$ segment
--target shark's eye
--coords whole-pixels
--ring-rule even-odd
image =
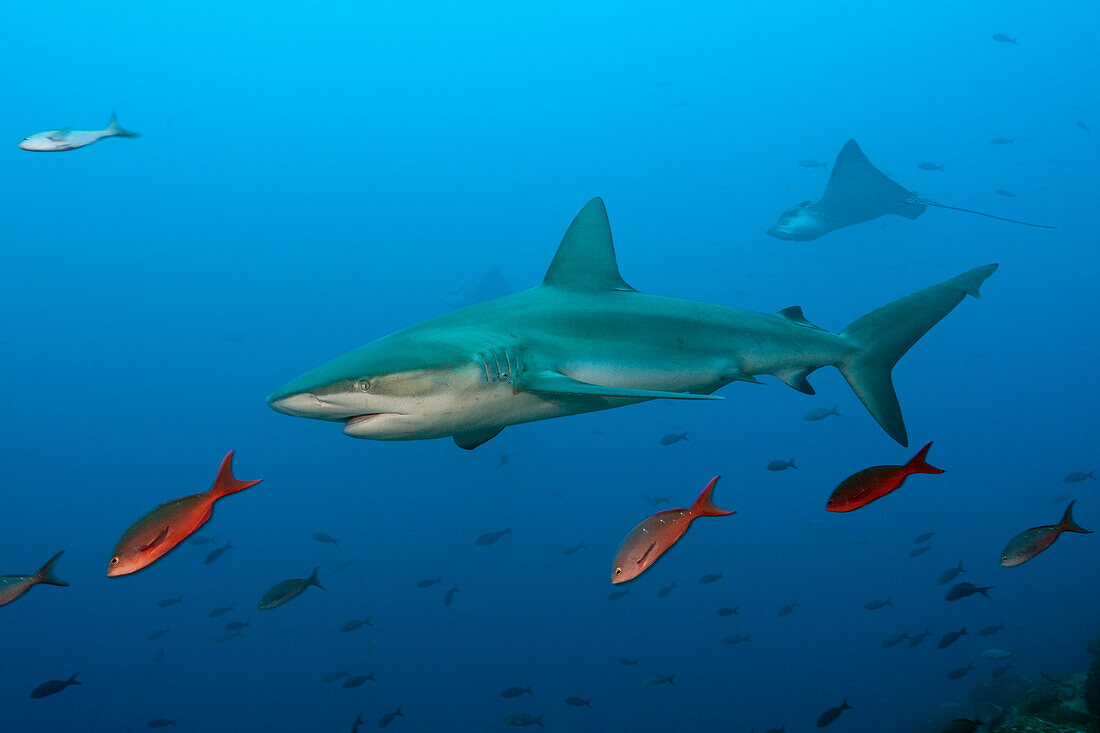
[[[366,378],[362,378],[356,381],[356,385],[358,390],[365,393],[369,391],[371,386],[370,380]]]

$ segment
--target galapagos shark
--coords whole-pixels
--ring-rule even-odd
[[[772,375],[800,392],[814,394],[806,376],[820,367],[836,366],[885,432],[905,446],[908,439],[891,379],[892,366],[925,333],[968,295],[978,297],[980,284],[995,271],[997,264],[978,267],[877,309],[835,334],[810,323],[796,305],[774,315],[636,291],[620,276],[604,203],[596,197],[584,206],[568,229],[541,284],[531,289],[453,311],[385,336],[334,359],[285,384],[266,399],[271,408],[285,414],[343,423],[345,435],[380,440],[411,440],[452,436],[458,446],[472,450],[510,425],[624,406],[652,399],[714,400],[713,391],[734,381],[758,382],[757,375]]]
[[[66,151],[84,147],[109,137],[140,137],[139,133],[127,130],[121,127],[113,111],[109,123],[105,129],[92,131],[74,130],[69,128],[50,130],[34,134],[24,138],[19,145],[21,149],[34,152],[55,152]]]
[[[827,185],[820,198],[807,200],[784,211],[776,224],[766,232],[780,239],[791,241],[810,241],[836,230],[891,214],[914,220],[931,206],[969,213],[1032,227],[1053,229],[1053,226],[1034,224],[967,209],[946,205],[923,198],[890,179],[872,164],[854,140],[850,139],[843,147],[837,157]]]

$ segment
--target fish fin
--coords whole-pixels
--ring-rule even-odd
[[[787,320],[800,325],[817,330],[825,330],[806,319],[800,306],[793,306],[780,310],[777,314]]]
[[[53,556],[34,574],[35,582],[59,586],[69,586],[70,584],[57,577],[52,568],[64,551],[60,551]]]
[[[930,440],[905,466],[909,473],[918,473],[937,474],[944,473],[944,470],[929,465],[926,461],[927,454],[932,444]]]
[[[563,238],[541,285],[578,290],[635,292],[622,278],[617,265],[610,228],[605,207],[601,199],[597,197],[590,200],[575,217]]]
[[[320,567],[315,567],[314,571],[311,574],[308,579],[308,583],[313,585],[323,590],[326,589],[319,582],[317,576]]]
[[[744,373],[738,370],[724,373],[721,375],[721,379],[727,383],[738,381],[760,384],[765,384],[763,382],[752,375]]]
[[[522,377],[517,382],[517,388],[524,391],[639,399],[657,399],[662,398],[675,399],[722,400],[722,396],[696,394],[687,392],[679,392],[598,385],[577,380],[555,371],[544,371],[538,373]]]
[[[802,393],[810,395],[815,394],[815,390],[805,378],[817,368],[814,368],[798,368],[781,370],[775,373],[776,377],[794,389]]]
[[[869,160],[854,139],[850,139],[839,152],[826,187],[815,207],[828,212],[839,212],[848,215],[853,211],[862,212],[855,221],[844,222],[842,226],[868,220],[886,214],[895,214],[912,220],[920,216],[927,209],[923,202],[912,202],[913,196],[908,190],[879,171]]]
[[[1072,517],[1072,509],[1076,500],[1074,500],[1068,506],[1058,526],[1062,531],[1066,531],[1078,533],[1092,533],[1092,531],[1086,530],[1079,526]]]
[[[118,122],[116,113],[112,111],[110,120],[105,132],[112,136],[127,137],[140,137],[139,133],[124,129]]]
[[[224,457],[212,486],[208,493],[214,501],[223,497],[243,490],[260,483],[263,479],[243,481],[233,477],[232,470],[232,462],[235,451],[231,450]]]
[[[707,484],[691,508],[692,512],[699,516],[724,516],[734,514],[734,510],[724,510],[717,507],[713,504],[712,499],[713,491],[720,476],[714,476]]]
[[[490,428],[482,430],[456,434],[452,436],[455,443],[461,448],[467,450],[471,450],[481,445],[494,437],[503,430],[503,426],[498,428]]]
[[[851,343],[855,350],[836,365],[869,412],[890,436],[903,446],[908,445],[907,435],[891,376],[892,367],[927,331],[955,308],[967,294],[977,296],[980,284],[997,269],[996,263],[973,269],[944,282],[931,286],[886,305],[856,320],[840,333],[840,337]]]
[[[155,538],[147,544],[138,549],[141,552],[147,552],[155,548],[164,542],[170,530],[170,525],[166,525]]]
[[[77,685],[82,683],[76,679],[79,671],[73,674],[66,682],[66,684],[71,685]]]
[[[64,141],[72,130],[73,129],[69,127],[52,131],[47,137],[48,140],[56,142]]]

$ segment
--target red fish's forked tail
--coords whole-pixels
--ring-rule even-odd
[[[1092,531],[1080,527],[1075,521],[1072,516],[1072,508],[1077,500],[1073,500],[1068,506],[1058,526],[1060,530],[1079,533],[1092,533]]]
[[[223,459],[213,484],[209,492],[212,498],[216,500],[228,495],[238,492],[260,483],[262,479],[246,481],[236,479],[232,473],[232,462],[234,451],[230,450]]]
[[[708,483],[691,508],[691,511],[698,516],[724,516],[734,514],[734,510],[724,510],[715,506],[712,501],[712,495],[716,484],[720,477],[715,475]]]
[[[926,462],[926,456],[932,444],[931,440],[907,463],[905,467],[908,473],[913,474],[917,473],[934,474],[944,473],[946,471],[932,466]]]

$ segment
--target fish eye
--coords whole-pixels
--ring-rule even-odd
[[[356,386],[358,390],[365,393],[369,391],[371,386],[371,381],[367,378],[361,378],[356,381]]]
[[[615,575],[621,575],[623,571],[621,567],[616,567],[614,571]]]
[[[116,556],[111,559],[110,562],[111,565],[115,565],[119,562],[119,558]]]

